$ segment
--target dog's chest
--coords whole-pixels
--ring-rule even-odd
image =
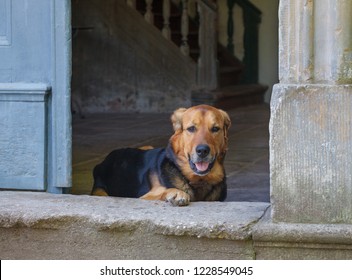
[[[194,194],[194,197],[196,201],[204,200],[205,197],[212,191],[213,187],[214,186],[205,181],[199,181],[194,183],[189,183],[189,185],[192,189]]]

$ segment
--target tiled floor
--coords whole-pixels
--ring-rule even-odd
[[[169,114],[92,114],[83,119],[73,118],[73,183],[72,194],[89,194],[92,186],[92,168],[105,157],[107,153],[114,149],[124,147],[137,147],[145,145],[151,145],[157,147],[166,146],[172,131]],[[268,131],[269,117],[269,107],[265,105],[258,105],[253,107],[240,108],[228,111],[232,121],[229,136],[229,150],[225,162],[228,186],[228,201],[269,201],[269,135]]]

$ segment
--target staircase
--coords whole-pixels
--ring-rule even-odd
[[[197,65],[197,84],[192,92],[192,105],[201,104],[209,104],[220,108],[227,109],[254,104],[262,103],[267,86],[258,84],[258,28],[261,12],[247,0],[227,0],[229,10],[228,17],[228,43],[226,47],[218,43],[216,22],[217,12],[216,1],[208,0],[165,0],[161,1],[145,0],[126,0],[127,4],[138,11],[148,23],[153,25],[160,30],[162,36],[177,45],[185,56],[189,56]],[[232,10],[236,3],[243,9],[244,29],[245,27],[244,42],[245,54],[242,62],[234,56]]]

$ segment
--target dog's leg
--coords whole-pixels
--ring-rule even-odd
[[[108,195],[104,189],[100,188],[96,188],[92,190],[91,195],[100,196],[108,196]]]
[[[144,146],[138,147],[138,149],[143,150],[150,150],[155,148],[152,146],[146,145],[148,146]]]
[[[162,198],[162,196],[166,189],[166,187],[162,186],[160,182],[157,174],[153,173],[151,173],[150,175],[149,173],[150,191],[141,197],[140,196],[141,199],[150,200],[161,200]]]
[[[189,204],[191,199],[191,196],[185,192],[176,188],[169,188],[169,189],[163,186],[160,182],[157,174],[153,173],[152,172],[149,176],[151,187],[150,191],[141,197],[140,198],[148,200],[163,200],[171,203],[172,205],[177,206],[185,206]]]
[[[104,169],[100,166],[102,165],[100,164],[94,167],[93,174],[94,179],[93,188],[91,194],[91,195],[100,196],[109,196],[106,190],[104,181],[102,178],[102,173]],[[104,173],[103,174],[104,176]]]
[[[191,198],[190,200],[190,195],[181,190],[174,188],[168,188],[170,189],[166,189],[162,196],[162,200],[164,200],[171,203],[172,205],[177,206],[185,206],[189,205]]]

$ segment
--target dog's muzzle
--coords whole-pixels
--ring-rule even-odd
[[[210,147],[207,145],[198,145],[196,148],[196,152],[193,156],[189,156],[189,163],[192,170],[198,175],[203,176],[209,173],[213,166],[215,161],[215,157],[210,156]]]

